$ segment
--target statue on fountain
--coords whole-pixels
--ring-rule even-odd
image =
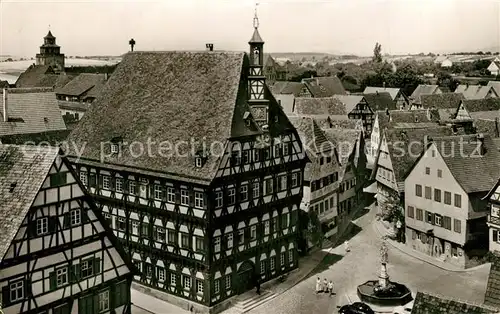
[[[389,287],[389,276],[387,272],[388,254],[388,249],[385,241],[384,241],[381,246],[380,250],[381,264],[381,269],[379,277],[379,286],[380,290],[383,290]]]

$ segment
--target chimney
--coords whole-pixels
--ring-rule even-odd
[[[206,46],[206,50],[209,51],[213,51],[213,44],[211,43],[207,43]]]
[[[2,112],[3,116],[3,120],[4,122],[8,122],[8,116],[7,112],[8,104],[8,91],[5,87],[3,90],[3,110]]]
[[[477,136],[478,142],[479,140],[480,148],[480,153],[482,156],[485,155],[486,151],[486,148],[484,144],[484,134],[480,133]]]

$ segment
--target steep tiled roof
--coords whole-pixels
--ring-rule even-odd
[[[375,93],[367,93],[363,95],[367,103],[372,110],[374,112],[380,110],[387,110],[385,109],[393,110],[397,109],[396,104],[393,100],[391,96],[388,92],[377,92]]]
[[[313,118],[318,124],[322,129],[336,129],[340,128],[345,129],[352,129],[363,130],[363,123],[361,119],[350,119],[345,116],[339,116],[317,115],[310,115],[309,117]]]
[[[0,232],[0,258],[3,259],[7,250],[16,234],[23,220],[28,212],[52,165],[58,153],[59,148],[44,146],[24,146],[0,145],[0,222],[2,226],[2,232]]]
[[[223,143],[231,137],[248,136],[260,134],[260,130],[255,127],[246,127],[243,118],[250,109],[247,103],[247,86],[240,81],[244,73],[244,64],[250,62],[245,53],[223,52],[177,52],[133,52],[126,55],[105,85],[100,96],[93,104],[67,139],[77,144],[87,143],[81,158],[95,160],[100,160],[100,143],[109,141],[115,137],[121,137],[123,141],[128,143],[135,142],[146,143],[151,138],[156,144],[151,145],[152,151],[158,151],[161,142],[178,143],[205,142],[209,147],[213,142]],[[178,153],[165,157],[146,154],[134,159],[136,154],[125,147],[122,153],[105,159],[105,163],[155,171],[173,176],[182,176],[183,180],[189,180],[206,183],[214,178],[220,162],[218,154],[209,155],[202,168],[196,168],[190,145],[181,145]],[[292,130],[292,126],[269,91],[265,88],[266,96],[270,98],[269,113],[271,119],[275,114],[281,117],[279,127]],[[274,131],[271,123],[270,132]]]
[[[397,183],[402,183],[418,158],[425,148],[424,141],[426,135],[431,137],[448,136],[453,134],[451,127],[440,127],[436,126],[435,128],[415,129],[386,129],[384,133],[387,141],[390,156],[394,172],[395,178]]]
[[[295,97],[294,113],[302,115],[315,115],[319,114],[332,115],[347,115],[348,112],[344,103],[336,98],[332,97],[317,98],[299,97]]]
[[[36,133],[57,130],[65,130],[66,128],[58,106],[57,100],[55,95],[50,88],[40,89],[42,88],[24,89],[17,88],[8,90],[7,107],[8,118],[13,120],[13,122],[3,122],[3,109],[0,109],[0,135]],[[0,91],[0,108],[3,108],[3,91]]]
[[[418,292],[415,298],[413,307],[411,313],[414,314],[493,314],[498,313],[498,309],[484,305],[470,303],[460,300],[454,300],[450,298],[422,292]]]
[[[500,309],[500,264],[497,262],[493,262],[491,266],[487,284],[484,302],[486,305],[493,306]]]
[[[462,187],[466,193],[473,193],[487,191],[495,184],[500,176],[500,155],[489,135],[484,135],[484,139],[482,142],[478,139],[478,135],[461,135],[455,136],[437,137],[433,139],[437,149],[440,153],[451,172],[457,181]],[[485,152],[481,153],[480,145],[484,145]]]
[[[299,82],[277,81],[274,85],[270,87],[271,90],[273,94],[292,94],[297,97],[300,95],[302,89],[305,88],[305,85]]]
[[[347,114],[348,113],[349,113],[360,103],[364,100],[363,96],[359,95],[334,95],[333,98],[337,99],[342,102],[345,106]]]
[[[463,100],[462,103],[465,107],[465,109],[469,112],[491,111],[495,111],[500,110],[500,98],[485,98],[483,99],[475,99]]]
[[[0,80],[0,88],[8,88],[9,86],[9,85],[8,81],[4,80],[6,81]]]
[[[396,110],[389,112],[390,118],[391,123],[425,123],[432,122],[432,117],[427,110],[414,110],[408,111]]]
[[[327,136],[331,141],[335,143],[339,155],[341,159],[341,164],[345,166],[349,158],[353,152],[361,134],[361,130],[357,129],[339,128],[325,129],[324,130]]]
[[[330,97],[334,95],[346,95],[346,92],[339,78],[335,76],[331,76],[329,77],[319,77],[303,79],[302,81],[307,87],[311,93],[313,97]]]
[[[400,89],[398,88],[391,88],[377,87],[373,87],[367,86],[363,92],[363,94],[369,94],[387,92],[391,95],[392,100],[396,100],[395,99],[400,91]]]
[[[97,87],[99,89],[101,85],[105,83],[105,74],[82,73],[80,74],[62,87],[55,90],[56,94],[61,95],[75,96],[79,96],[87,92],[87,93]]]
[[[15,84],[17,88],[49,87],[58,88],[63,86],[71,80],[73,76],[62,74],[55,74],[53,70],[50,66],[42,65],[32,65],[24,72],[20,75]]]
[[[317,161],[319,157],[328,155],[326,154],[332,154],[333,158],[338,158],[335,154],[335,148],[334,143],[327,138],[324,132],[311,117],[291,117],[290,120],[297,130],[302,142],[305,146],[305,151],[311,162],[306,165],[304,174],[305,180],[315,179],[321,177],[321,171],[328,171],[334,169],[328,167],[320,166]]]
[[[463,85],[463,84],[456,87],[455,93],[462,93],[466,99],[483,99],[487,96],[492,88],[494,92],[494,90],[492,86],[470,85]]]
[[[421,95],[421,103],[423,108],[428,109],[447,109],[451,108],[454,109],[458,108],[459,104],[460,104],[461,100],[465,99],[461,93],[441,93],[443,94]]]
[[[421,104],[421,101],[420,96],[422,95],[426,95],[433,94],[439,91],[439,86],[437,85],[429,85],[421,84],[417,86],[417,87],[411,95],[410,98],[415,104]]]
[[[489,86],[493,87],[497,94],[500,96],[500,81],[489,81],[487,85],[488,86]]]
[[[39,133],[35,133],[14,135],[8,135],[0,136],[0,143],[5,144],[13,144],[18,145],[29,144],[33,144],[37,145],[41,143],[49,143],[52,145],[57,146],[65,141],[69,134],[71,130],[58,130],[56,131],[51,131]]]

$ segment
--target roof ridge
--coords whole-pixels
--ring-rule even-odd
[[[10,94],[33,93],[47,93],[54,92],[54,89],[51,87],[31,87],[29,88],[6,88],[7,92]],[[0,94],[3,94],[3,90],[1,88],[0,90]]]

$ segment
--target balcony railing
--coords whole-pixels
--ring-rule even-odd
[[[494,216],[488,215],[488,222],[493,224],[500,225],[500,217],[496,217]]]

